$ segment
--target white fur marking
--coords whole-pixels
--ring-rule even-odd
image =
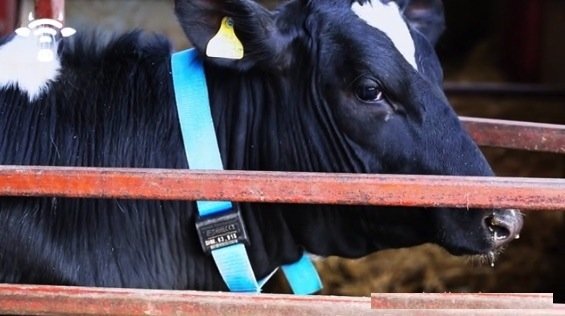
[[[415,45],[406,22],[403,17],[397,4],[392,1],[384,5],[380,0],[372,0],[362,5],[355,1],[351,8],[355,14],[365,21],[371,26],[378,29],[383,32],[391,39],[395,46],[404,57],[416,70],[418,69],[415,56]]]
[[[26,37],[16,36],[11,40],[0,47],[0,88],[15,86],[28,94],[30,101],[37,99],[41,94],[45,92],[49,82],[56,80],[61,67],[57,55],[52,61],[46,62],[42,62],[38,60],[39,47],[34,36]]]

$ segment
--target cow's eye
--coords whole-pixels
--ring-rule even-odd
[[[376,81],[368,79],[362,79],[357,82],[355,86],[355,94],[358,99],[363,102],[368,103],[373,103],[382,101],[384,97],[383,92],[380,86]]]

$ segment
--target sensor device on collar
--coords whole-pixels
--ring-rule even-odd
[[[249,242],[242,218],[239,209],[233,210],[233,206],[231,211],[225,212],[217,216],[212,216],[200,217],[196,222],[196,226],[201,244],[202,249],[206,252],[210,252],[216,249],[221,248],[235,244],[240,243],[247,245],[250,243]]]
[[[191,49],[173,54],[171,61],[173,82],[180,125],[189,167],[193,169],[222,170],[223,166],[220,155],[210,109],[205,75],[202,62],[195,49]],[[229,201],[197,201],[198,217],[196,225],[203,251],[211,253],[223,279],[230,291],[239,292],[260,292],[263,285],[273,273],[263,280],[257,282],[245,247],[249,242],[244,223],[238,208]],[[295,294],[311,294],[318,291],[322,288],[321,282],[314,265],[309,257],[305,254],[296,263],[281,266]]]

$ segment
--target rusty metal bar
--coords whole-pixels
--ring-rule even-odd
[[[17,15],[18,17],[17,11],[18,5],[16,0],[2,0],[0,3],[0,36],[8,34],[14,31],[17,21]]]
[[[451,309],[452,305],[447,300],[452,295],[438,294],[436,298],[431,298],[430,305],[435,305],[443,309],[418,311],[420,294],[402,294],[403,300],[394,302],[389,300],[385,306],[374,300],[382,294],[374,294],[372,301],[367,297],[360,298],[327,296],[307,296],[264,294],[259,295],[212,292],[117,289],[25,285],[0,285],[0,314],[26,314],[59,315],[79,314],[86,315],[172,315],[179,314],[202,315],[268,315],[272,316],[305,315],[382,315],[386,310],[386,315],[419,315],[561,315],[563,311],[547,307],[547,297],[539,295],[538,299],[525,296],[530,304],[518,304],[516,295],[483,298],[483,294],[455,295],[459,301],[469,305],[490,307],[484,310],[472,309]],[[517,302],[515,307],[507,304],[511,302]],[[414,305],[404,303],[415,301]]]
[[[374,308],[405,309],[411,308],[422,309],[544,309],[553,308],[553,294],[528,293],[512,294],[492,293],[488,294],[484,293],[480,294],[464,293],[427,293],[417,294],[381,293],[373,293],[371,296],[371,303]]]
[[[65,13],[65,0],[35,0],[34,7],[34,17],[37,19],[52,19],[57,20],[64,23]]]
[[[336,315],[348,315],[352,313],[356,315],[371,315],[370,298],[351,298],[329,297],[319,298],[312,296],[234,294],[214,292],[139,290],[123,289],[107,289],[68,287],[0,285],[0,313],[35,314],[59,315],[65,314],[100,315],[127,315],[150,314],[173,315],[178,314],[201,315],[263,315],[267,313],[271,315],[319,315],[320,311],[326,311]]]
[[[0,196],[47,196],[138,199],[193,200],[228,200],[246,202],[302,203],[419,206],[430,207],[491,208],[498,207],[543,210],[565,210],[565,179],[438,176],[343,174],[265,172],[253,171],[208,171],[186,170],[47,167],[0,166]]]
[[[565,125],[548,124],[491,119],[464,117],[459,118],[472,137],[479,145],[533,151],[548,152],[565,154]]]
[[[447,95],[452,96],[457,96],[461,95],[468,96],[510,97],[565,97],[565,85],[531,84],[533,83],[508,83],[486,82],[444,82],[444,90]]]

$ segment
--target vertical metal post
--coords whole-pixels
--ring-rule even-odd
[[[0,36],[8,34],[14,31],[16,26],[17,18],[17,14],[18,0],[2,0],[0,3]]]
[[[35,19],[52,19],[57,20],[63,23],[64,19],[65,0],[35,0],[34,11],[34,15]]]
[[[543,31],[545,11],[546,1],[514,0],[507,0],[502,3],[505,11],[503,26],[503,44],[507,49],[502,50],[502,61],[506,71],[516,80],[526,82],[534,82],[539,80],[541,76],[541,70],[543,35]]]

